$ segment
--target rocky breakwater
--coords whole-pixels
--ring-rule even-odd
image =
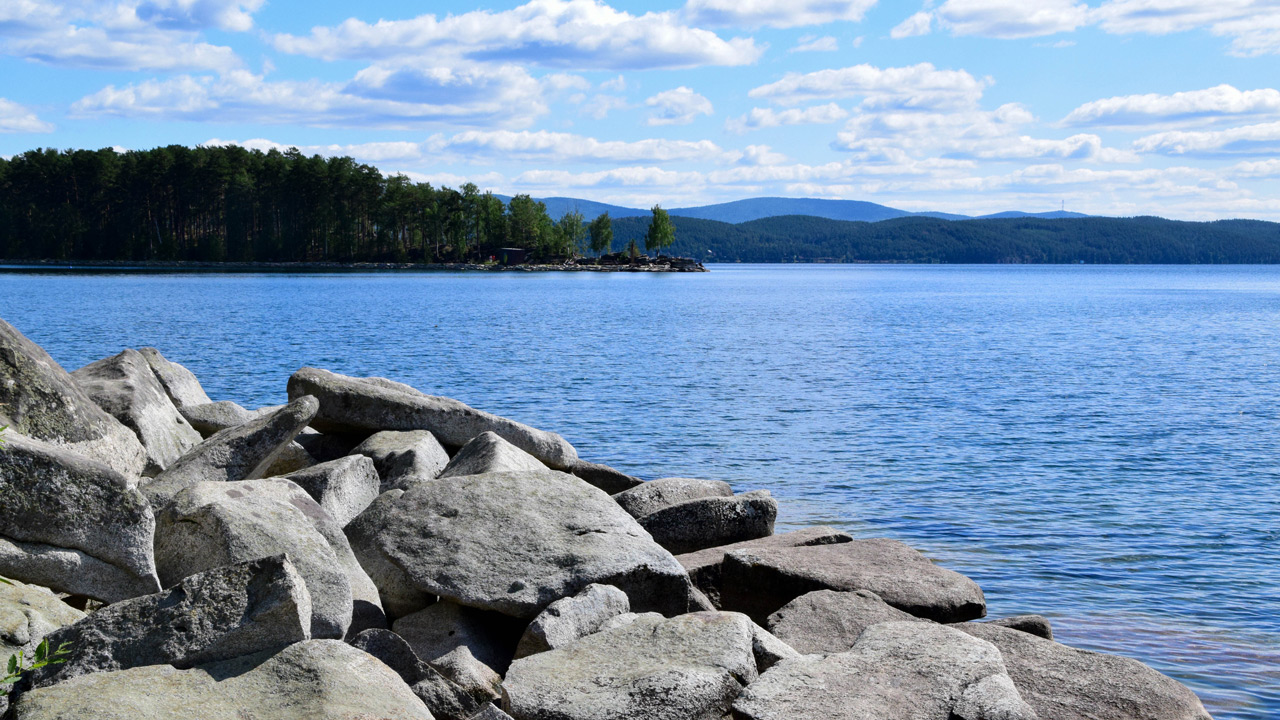
[[[0,320],[0,424],[10,425],[0,457],[0,575],[16,582],[0,585],[0,657],[48,642],[69,645],[67,662],[30,672],[0,696],[7,720],[222,718],[517,720],[1197,720],[1209,717],[1192,691],[1135,660],[1082,651],[1054,642],[1047,620],[1030,615],[983,622],[987,603],[977,584],[891,539],[857,538],[827,527],[774,535],[777,505],[767,492],[736,492],[725,483],[685,478],[641,480],[580,458],[565,438],[382,378],[355,378],[305,367],[287,381],[287,405],[253,411],[207,397],[194,376],[153,349],[127,350],[70,374],[9,325]]]

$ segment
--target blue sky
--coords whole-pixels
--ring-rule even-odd
[[[1280,220],[1280,2],[1269,0],[936,0],[910,2],[803,0],[683,0],[659,5],[588,0],[539,0],[476,5],[382,1],[309,3],[262,0],[0,0],[0,156],[40,147],[141,149],[167,144],[237,143],[253,147],[296,146],[309,153],[344,154],[415,179],[453,186],[469,181],[495,192],[564,195],[634,206],[685,206],[765,195],[859,199],[907,209],[970,213],[1059,209],[1111,215],[1153,214],[1184,219],[1251,217]]]

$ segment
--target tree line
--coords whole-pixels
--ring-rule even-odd
[[[457,189],[416,182],[402,175],[386,175],[349,157],[306,156],[295,149],[262,151],[233,146],[198,147],[170,146],[141,151],[39,149],[0,161],[0,258],[15,260],[71,260],[257,262],[426,262],[481,261],[497,256],[501,248],[523,248],[531,259],[549,261],[613,250],[612,220],[605,213],[589,222],[576,210],[552,220],[543,204],[524,194],[506,201],[469,183]],[[653,237],[645,249],[659,251],[675,239],[669,219],[645,231]],[[654,219],[666,213],[655,207]]]

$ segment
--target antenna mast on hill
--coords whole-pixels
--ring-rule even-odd
[[[1061,201],[1062,203],[1061,209],[1064,213],[1065,211],[1065,199],[1064,199]]]

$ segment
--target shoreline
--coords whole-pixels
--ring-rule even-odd
[[[452,272],[623,272],[656,273],[709,272],[703,264],[687,258],[668,258],[664,256],[660,260],[634,264],[614,265],[580,264],[571,262],[555,264],[411,263],[373,262],[216,262],[194,261],[120,261],[106,260],[88,261],[10,260],[0,259],[0,270],[74,270],[203,271],[245,271],[303,272],[326,271],[340,272],[353,271],[429,271]]]

